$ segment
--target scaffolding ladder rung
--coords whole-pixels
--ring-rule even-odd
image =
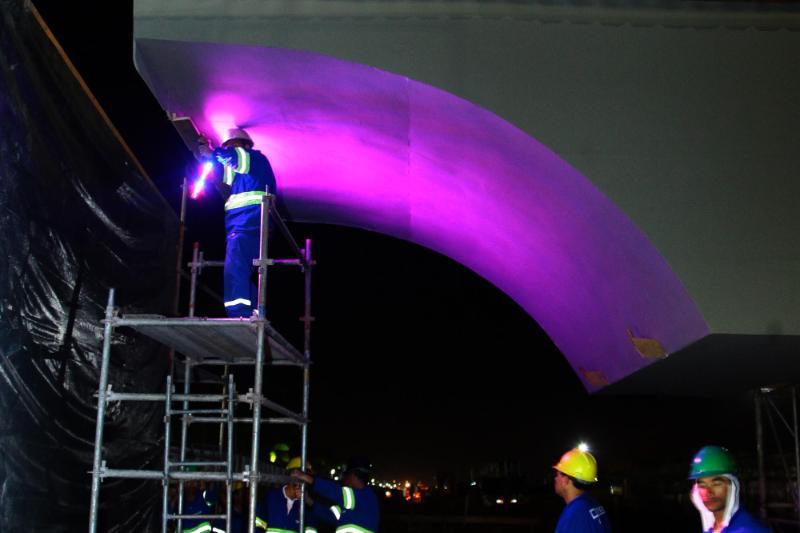
[[[205,461],[207,462],[199,461],[185,461],[183,462],[171,462],[170,465],[171,467],[192,466],[227,466],[227,462],[223,461]]]
[[[186,514],[168,514],[167,517],[168,520],[188,519],[207,520],[226,519],[226,515],[224,514],[219,515],[215,514],[188,515]]]
[[[180,409],[182,410],[171,410],[169,414],[179,415],[183,415],[183,414],[191,416],[195,414],[221,414],[226,415],[229,411],[226,409],[204,409],[186,410]]]

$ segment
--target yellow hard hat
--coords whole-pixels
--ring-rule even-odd
[[[594,483],[598,481],[597,476],[597,464],[593,455],[587,451],[584,451],[578,448],[574,448],[564,454],[553,468],[566,475],[585,483]]]
[[[301,457],[297,456],[290,459],[286,466],[286,470],[301,469],[302,462]],[[305,471],[307,472],[311,472],[312,468],[311,464],[307,461]]]

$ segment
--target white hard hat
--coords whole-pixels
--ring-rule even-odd
[[[243,129],[239,128],[234,128],[228,131],[228,137],[222,146],[224,146],[229,142],[236,139],[244,141],[248,143],[252,146],[254,144],[251,138],[247,132]]]

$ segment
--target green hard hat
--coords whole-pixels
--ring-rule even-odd
[[[690,466],[689,479],[697,479],[703,477],[737,473],[737,467],[732,455],[727,449],[719,446],[705,446],[696,453]]]

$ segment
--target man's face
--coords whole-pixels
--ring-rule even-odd
[[[730,485],[730,480],[722,476],[699,477],[696,483],[701,500],[707,509],[712,512],[716,512],[724,510],[726,504],[728,492]]]
[[[301,483],[297,482],[293,482],[286,485],[286,495],[292,499],[299,499],[301,492]],[[289,472],[290,476],[291,473],[299,470],[294,469]]]
[[[557,470],[554,470],[555,473],[554,478],[554,490],[556,494],[560,497],[564,497],[568,483],[570,482],[569,477]]]

